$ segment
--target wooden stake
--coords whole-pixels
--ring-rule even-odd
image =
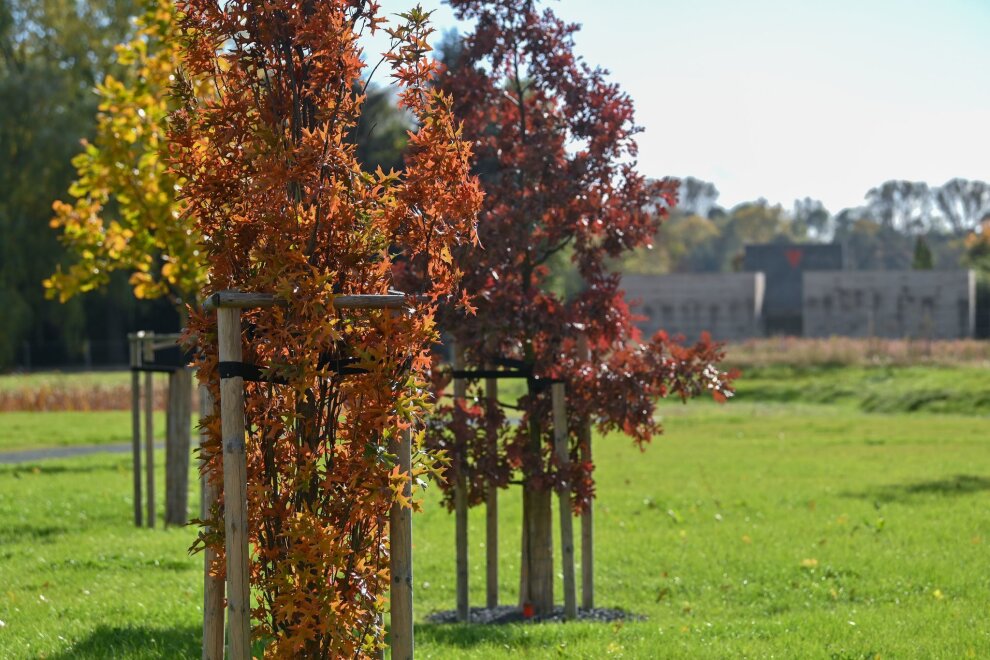
[[[145,372],[144,400],[145,410],[146,496],[147,511],[146,518],[148,528],[155,528],[156,521],[155,482],[154,459],[154,385],[153,372]],[[153,351],[150,340],[154,338],[154,333],[138,333],[144,361],[153,362]]]
[[[208,472],[203,468],[204,462],[201,454],[200,463],[200,510],[199,517],[204,520],[208,516],[217,497],[216,493],[210,493],[211,484]],[[199,405],[199,417],[201,421],[213,412],[214,406],[214,400],[207,385],[201,383],[197,386]],[[201,449],[209,437],[207,431],[202,426],[199,430],[199,441]],[[193,377],[194,382],[198,382],[198,374]]]
[[[581,563],[582,585],[582,608],[591,611],[594,607],[594,546],[593,501],[589,501],[581,515]],[[590,420],[583,420],[580,430],[580,456],[583,463],[592,463],[592,436]],[[587,336],[582,334],[578,340],[578,358],[584,361],[589,361],[591,357]]]
[[[224,495],[224,512],[226,539],[226,563],[229,625],[230,633],[230,657],[234,660],[250,660],[249,548],[247,510],[247,490],[243,378],[237,376],[220,379],[221,428],[223,445]],[[221,308],[217,310],[219,362],[242,362],[240,312],[237,308]]]
[[[192,373],[191,369],[181,368],[169,374],[169,382],[166,433],[166,457],[165,474],[166,486],[165,525],[185,525],[188,521],[188,482],[191,441],[191,420]]]
[[[570,481],[567,475],[570,467],[568,425],[565,394],[565,385],[561,383],[552,383],[552,398],[554,437],[555,449],[561,473],[565,475],[562,488],[559,493],[558,506],[559,510],[564,597],[564,619],[575,619],[577,615],[573,530],[573,519],[570,500]]]
[[[395,660],[412,660],[414,652],[413,602],[412,528],[411,507],[393,504],[390,515],[391,610],[391,657]],[[397,457],[399,470],[407,477],[403,490],[404,497],[411,498],[411,447],[412,431],[408,429],[399,434],[398,441],[394,443],[392,450]]]
[[[527,506],[525,500],[526,492],[525,487],[523,491],[521,517],[522,521],[520,539],[520,570],[519,593],[519,607],[524,608],[532,602],[529,593],[529,543],[528,534],[529,522],[527,518]]]
[[[498,536],[498,489],[492,480],[487,483],[486,502],[486,606],[490,609],[497,607],[499,598],[498,573],[498,559],[499,555]],[[490,411],[497,405],[498,395],[497,379],[491,378],[485,381],[486,396]],[[491,458],[497,457],[497,437],[486,437]]]
[[[204,576],[203,639],[202,660],[223,660],[224,648],[224,599],[225,591],[223,579],[211,574],[211,568],[217,557],[217,553],[207,547],[204,553]],[[209,474],[203,471],[201,482],[201,497],[200,518],[206,520],[217,500],[219,492],[216,484],[209,479]],[[200,416],[205,417],[213,412],[214,402],[207,386],[201,384],[199,388],[200,402]],[[202,429],[200,435],[201,447],[206,441],[209,435]],[[212,531],[206,528],[205,533]]]
[[[132,430],[133,485],[134,501],[134,525],[140,528],[143,524],[142,505],[141,442],[141,406],[140,375],[138,371],[131,369],[131,396]],[[139,357],[137,341],[133,336],[129,336],[129,350],[130,364],[132,368],[137,366]]]
[[[457,619],[460,623],[469,621],[468,554],[468,520],[467,489],[464,458],[460,457],[455,485],[455,526],[456,548],[456,595]],[[457,406],[464,403],[466,396],[466,380],[454,377],[453,384],[454,394],[455,416],[461,414]],[[458,370],[463,369],[463,354],[455,344],[454,348],[453,369]]]

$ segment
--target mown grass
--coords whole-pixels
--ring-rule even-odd
[[[621,624],[576,623],[493,627],[425,624],[424,615],[454,604],[453,520],[428,492],[425,511],[415,517],[415,572],[418,656],[426,658],[779,657],[783,658],[990,657],[990,635],[984,621],[990,601],[990,576],[983,570],[990,534],[990,460],[983,417],[946,414],[866,414],[849,405],[756,404],[744,393],[730,406],[664,406],[668,433],[642,454],[620,436],[596,440],[599,487],[596,515],[598,605],[625,608],[646,618]],[[0,469],[0,657],[165,658],[198,656],[201,585],[200,558],[186,556],[191,530],[135,530],[131,525],[129,457],[103,455]],[[501,584],[504,603],[515,599],[518,562],[519,497],[514,491],[501,497]],[[471,513],[471,584],[473,604],[481,604],[484,590],[483,511]]]
[[[66,412],[0,412],[0,452],[89,445],[99,445],[130,442],[132,437],[131,413],[126,411],[109,411],[87,412],[70,411]],[[158,410],[155,414],[155,438],[164,438],[165,424],[165,413]]]

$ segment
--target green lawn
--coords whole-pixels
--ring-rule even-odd
[[[990,370],[985,366],[896,366],[892,367],[828,366],[777,366],[743,367],[743,377],[737,382],[739,400],[763,403],[774,402],[792,402],[833,404],[873,412],[922,412],[990,415]]]
[[[132,437],[131,416],[130,411],[101,411],[97,412],[0,412],[0,453],[41,448],[108,444],[130,442]],[[163,438],[165,429],[165,414],[158,410],[155,414],[155,438]]]
[[[990,457],[985,416],[917,413],[893,415],[861,412],[855,405],[755,404],[745,390],[730,406],[664,406],[668,433],[642,455],[621,437],[598,439],[597,564],[598,605],[626,608],[647,618],[643,621],[612,624],[519,625],[500,627],[417,625],[419,658],[567,657],[572,658],[742,657],[827,658],[922,657],[990,657],[986,612],[990,602],[990,575],[983,572],[990,535]],[[0,658],[170,658],[198,656],[202,580],[199,557],[189,557],[190,530],[135,530],[131,525],[129,456],[103,455],[0,469]],[[416,617],[454,605],[453,521],[430,493],[424,513],[415,517]],[[505,603],[514,600],[518,562],[519,497],[515,492],[502,496],[502,589]],[[484,599],[483,511],[476,510],[471,519],[471,585],[474,605]]]

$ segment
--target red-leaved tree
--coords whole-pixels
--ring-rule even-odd
[[[660,333],[644,342],[636,330],[617,275],[608,268],[609,259],[649,242],[666,210],[676,202],[676,181],[648,181],[636,170],[632,101],[599,69],[591,68],[573,53],[574,27],[531,0],[448,0],[460,19],[475,20],[476,27],[448,57],[438,85],[455,98],[454,112],[464,123],[464,136],[472,141],[485,195],[479,226],[480,247],[463,245],[454,255],[467,271],[462,284],[476,310],[447,310],[441,323],[466,354],[466,364],[479,366],[513,358],[534,375],[518,404],[522,423],[509,424],[502,412],[471,405],[444,407],[429,431],[429,441],[453,455],[448,484],[461,477],[468,481],[470,502],[479,503],[490,483],[504,487],[519,473],[523,482],[524,527],[520,602],[531,604],[537,614],[546,614],[553,605],[551,493],[563,481],[553,457],[549,393],[545,378],[563,379],[567,385],[574,508],[579,511],[594,494],[593,464],[581,460],[581,429],[590,421],[603,433],[619,429],[643,446],[662,430],[654,417],[658,398],[673,396],[687,399],[707,392],[721,401],[730,394],[731,375],[717,370],[722,351],[706,337],[686,348]],[[580,291],[566,297],[551,288],[551,265],[569,265],[580,275]],[[578,351],[578,335],[587,336],[592,357],[584,359]],[[496,450],[488,440],[496,435],[501,439]]]
[[[430,84],[436,71],[427,56],[428,15],[416,8],[386,30],[392,36],[386,67],[401,89],[400,103],[415,119],[402,174],[362,171],[353,138],[365,95],[358,35],[382,26],[376,3],[363,0],[232,2],[185,0],[179,3],[185,35],[184,74],[175,87],[182,107],[170,118],[173,170],[186,181],[180,195],[185,211],[195,217],[207,251],[210,288],[272,293],[285,305],[245,312],[244,361],[261,366],[272,381],[246,384],[249,537],[256,637],[268,640],[266,657],[305,658],[365,657],[382,645],[380,617],[388,596],[388,511],[395,501],[409,506],[401,491],[404,479],[388,449],[391,440],[422,418],[428,402],[429,345],[436,340],[435,304],[452,291],[460,275],[450,252],[475,239],[474,226],[482,195],[470,173],[470,150],[451,114],[451,98]],[[426,275],[407,315],[378,311],[336,311],[332,303],[337,294],[385,294],[393,285],[396,262],[413,263]],[[218,396],[216,332],[212,315],[192,311],[189,335],[199,345],[198,372]],[[219,421],[214,415],[205,421],[210,437],[203,451],[210,480],[222,482]],[[223,556],[222,500],[205,522],[200,541]],[[196,99],[190,79],[212,80],[217,92],[215,99]],[[429,455],[416,451],[413,472],[433,469]]]

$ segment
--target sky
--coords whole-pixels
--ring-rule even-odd
[[[721,193],[719,204],[726,207],[761,197],[790,208],[796,198],[820,198],[831,212],[862,204],[867,190],[889,179],[905,179],[938,185],[954,177],[990,180],[990,0],[572,0],[545,2],[563,19],[583,25],[576,37],[576,50],[589,64],[604,67],[635,102],[637,123],[645,130],[639,137],[641,171],[649,177],[691,176],[713,182]],[[437,0],[420,0],[425,9],[433,9],[438,33],[457,26],[464,33],[470,25],[457,25],[448,7]],[[411,7],[411,0],[381,0],[383,13],[391,14]]]

